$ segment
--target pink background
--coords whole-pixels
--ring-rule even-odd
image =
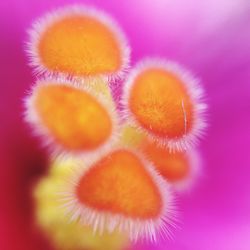
[[[110,1],[93,0],[85,2],[107,11],[120,23],[128,37],[132,48],[132,64],[144,56],[160,56],[175,60],[187,67],[201,78],[207,93],[207,101],[209,105],[209,128],[201,146],[204,164],[203,176],[195,190],[191,193],[179,198],[178,202],[181,212],[181,228],[174,232],[174,241],[160,242],[156,244],[139,244],[133,248],[139,250],[147,249],[220,250],[250,250],[250,107],[250,5],[247,0],[212,0],[208,1],[182,0],[170,1],[166,0]],[[22,120],[23,104],[22,99],[34,80],[24,52],[24,43],[27,38],[26,31],[32,21],[47,11],[70,2],[65,0],[45,0],[41,1],[29,0],[8,0],[0,2],[0,61],[1,92],[0,96],[0,250],[43,250],[50,249],[49,244],[33,225],[33,207],[30,192],[34,181],[46,172],[46,151],[39,146],[39,140],[32,137],[29,129]]]

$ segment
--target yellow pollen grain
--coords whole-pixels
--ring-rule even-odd
[[[121,130],[119,144],[121,146],[126,146],[132,148],[136,148],[138,147],[145,136],[145,133],[143,133],[133,126],[132,126],[128,124],[124,124]]]

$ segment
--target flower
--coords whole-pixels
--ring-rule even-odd
[[[142,57],[149,54],[158,54],[179,62],[187,67],[202,79],[209,98],[210,128],[208,132],[209,136],[202,146],[202,152],[206,162],[204,177],[199,187],[192,195],[181,200],[183,213],[183,228],[175,236],[175,242],[166,242],[148,246],[136,246],[136,249],[178,249],[182,248],[191,249],[247,249],[250,243],[248,238],[249,232],[249,163],[248,153],[249,147],[249,64],[250,50],[248,46],[250,37],[247,25],[249,21],[249,7],[247,1],[197,1],[193,0],[168,2],[162,1],[127,1],[118,6],[114,1],[96,1],[90,2],[107,10],[115,16],[125,29],[130,38],[134,53],[132,59],[133,64]],[[1,140],[2,144],[1,171],[1,194],[5,202],[1,204],[1,226],[4,230],[5,237],[1,237],[0,245],[2,249],[49,249],[46,242],[33,226],[32,209],[32,201],[30,197],[30,189],[35,178],[43,174],[46,166],[44,151],[39,148],[36,139],[29,137],[28,129],[24,126],[20,115],[22,111],[21,97],[32,80],[21,45],[25,38],[24,31],[31,21],[49,8],[55,7],[65,2],[58,0],[55,4],[50,1],[30,2],[24,3],[20,1],[11,0],[0,4],[5,4],[1,18],[1,23],[4,33],[1,40],[1,47],[4,48],[2,56],[5,60],[1,67],[2,75],[1,108],[5,117],[1,121]]]

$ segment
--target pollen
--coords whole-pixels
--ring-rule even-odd
[[[61,192],[60,187],[65,185],[65,179],[72,175],[72,169],[75,169],[75,166],[79,164],[78,160],[73,158],[71,159],[56,160],[51,163],[48,175],[42,178],[34,188],[35,211],[35,217],[36,221],[46,236],[51,242],[54,248],[58,250],[81,249],[101,250],[104,249],[115,250],[124,249],[129,243],[127,238],[123,235],[117,232],[111,233],[105,230],[102,235],[93,235],[93,229],[89,226],[84,226],[80,223],[76,222],[70,222],[70,218],[65,213],[64,209],[62,209],[61,199],[57,194]]]
[[[142,132],[137,129],[133,126],[126,124],[121,128],[120,138],[119,142],[121,146],[126,146],[132,148],[137,148],[140,146],[141,142],[145,137],[145,133]]]
[[[105,99],[109,100],[109,101],[113,102],[113,98],[111,89],[109,85],[108,81],[101,77],[97,77],[93,78],[88,78],[84,79],[84,85],[88,86],[91,90],[99,95],[101,95],[105,97]]]
[[[57,13],[58,17],[51,21],[47,26],[45,25],[43,32],[38,33],[38,41],[36,45],[36,50],[37,56],[42,66],[52,72],[61,72],[70,75],[83,77],[103,75],[115,75],[124,68],[126,53],[122,42],[120,36],[113,27],[111,22],[107,22],[98,17],[102,15],[98,13],[92,14],[88,14],[88,10],[81,12],[81,8],[77,11],[73,11],[63,15],[64,14]]]
[[[181,138],[191,130],[193,124],[194,112],[194,108],[192,102],[183,82],[178,76],[171,72],[162,68],[158,68],[152,66],[138,73],[133,80],[128,98],[128,108],[135,118],[138,124],[151,133],[159,137],[172,139]]]
[[[35,112],[38,117],[40,122],[48,133],[48,136],[52,137],[55,142],[68,150],[93,150],[105,143],[111,135],[113,127],[112,120],[108,112],[102,104],[92,95],[86,91],[61,84],[51,82],[50,84],[44,84],[36,88],[32,96],[33,98],[32,104]]]
[[[124,149],[114,151],[96,163],[80,180],[77,186],[76,191],[79,202],[98,211],[121,215],[135,219],[155,219],[161,212],[163,203],[161,195],[159,190],[140,159],[133,153]]]
[[[152,162],[154,166],[165,179],[172,183],[186,179],[189,176],[191,169],[190,163],[187,156],[187,153],[183,152],[170,152],[169,149],[161,145],[159,145],[155,142],[148,140],[143,140],[141,144],[141,149],[147,158]]]

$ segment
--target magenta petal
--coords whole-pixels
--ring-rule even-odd
[[[174,241],[161,242],[155,245],[142,244],[135,246],[136,250],[151,249],[220,250],[250,250],[250,158],[249,154],[250,138],[250,9],[248,0],[213,0],[209,1],[189,0],[166,1],[162,0],[116,1],[93,0],[83,2],[90,3],[111,13],[124,28],[132,47],[132,64],[142,57],[153,55],[165,57],[184,65],[200,77],[206,89],[209,106],[209,120],[210,126],[201,146],[205,165],[204,173],[197,190],[188,196],[180,198],[182,229],[175,232]],[[29,136],[28,129],[24,124],[21,116],[23,109],[22,99],[26,90],[33,81],[24,52],[24,42],[27,38],[26,30],[34,19],[51,9],[73,1],[60,0],[26,1],[10,0],[0,2],[0,29],[2,33],[0,40],[1,55],[0,130],[0,148],[4,156],[1,160],[0,188],[1,192],[0,213],[0,249],[9,250],[49,249],[49,245],[33,227],[32,204],[30,189],[34,180],[45,172],[46,164],[43,151],[39,147],[37,141]],[[120,95],[118,87],[116,95]]]

